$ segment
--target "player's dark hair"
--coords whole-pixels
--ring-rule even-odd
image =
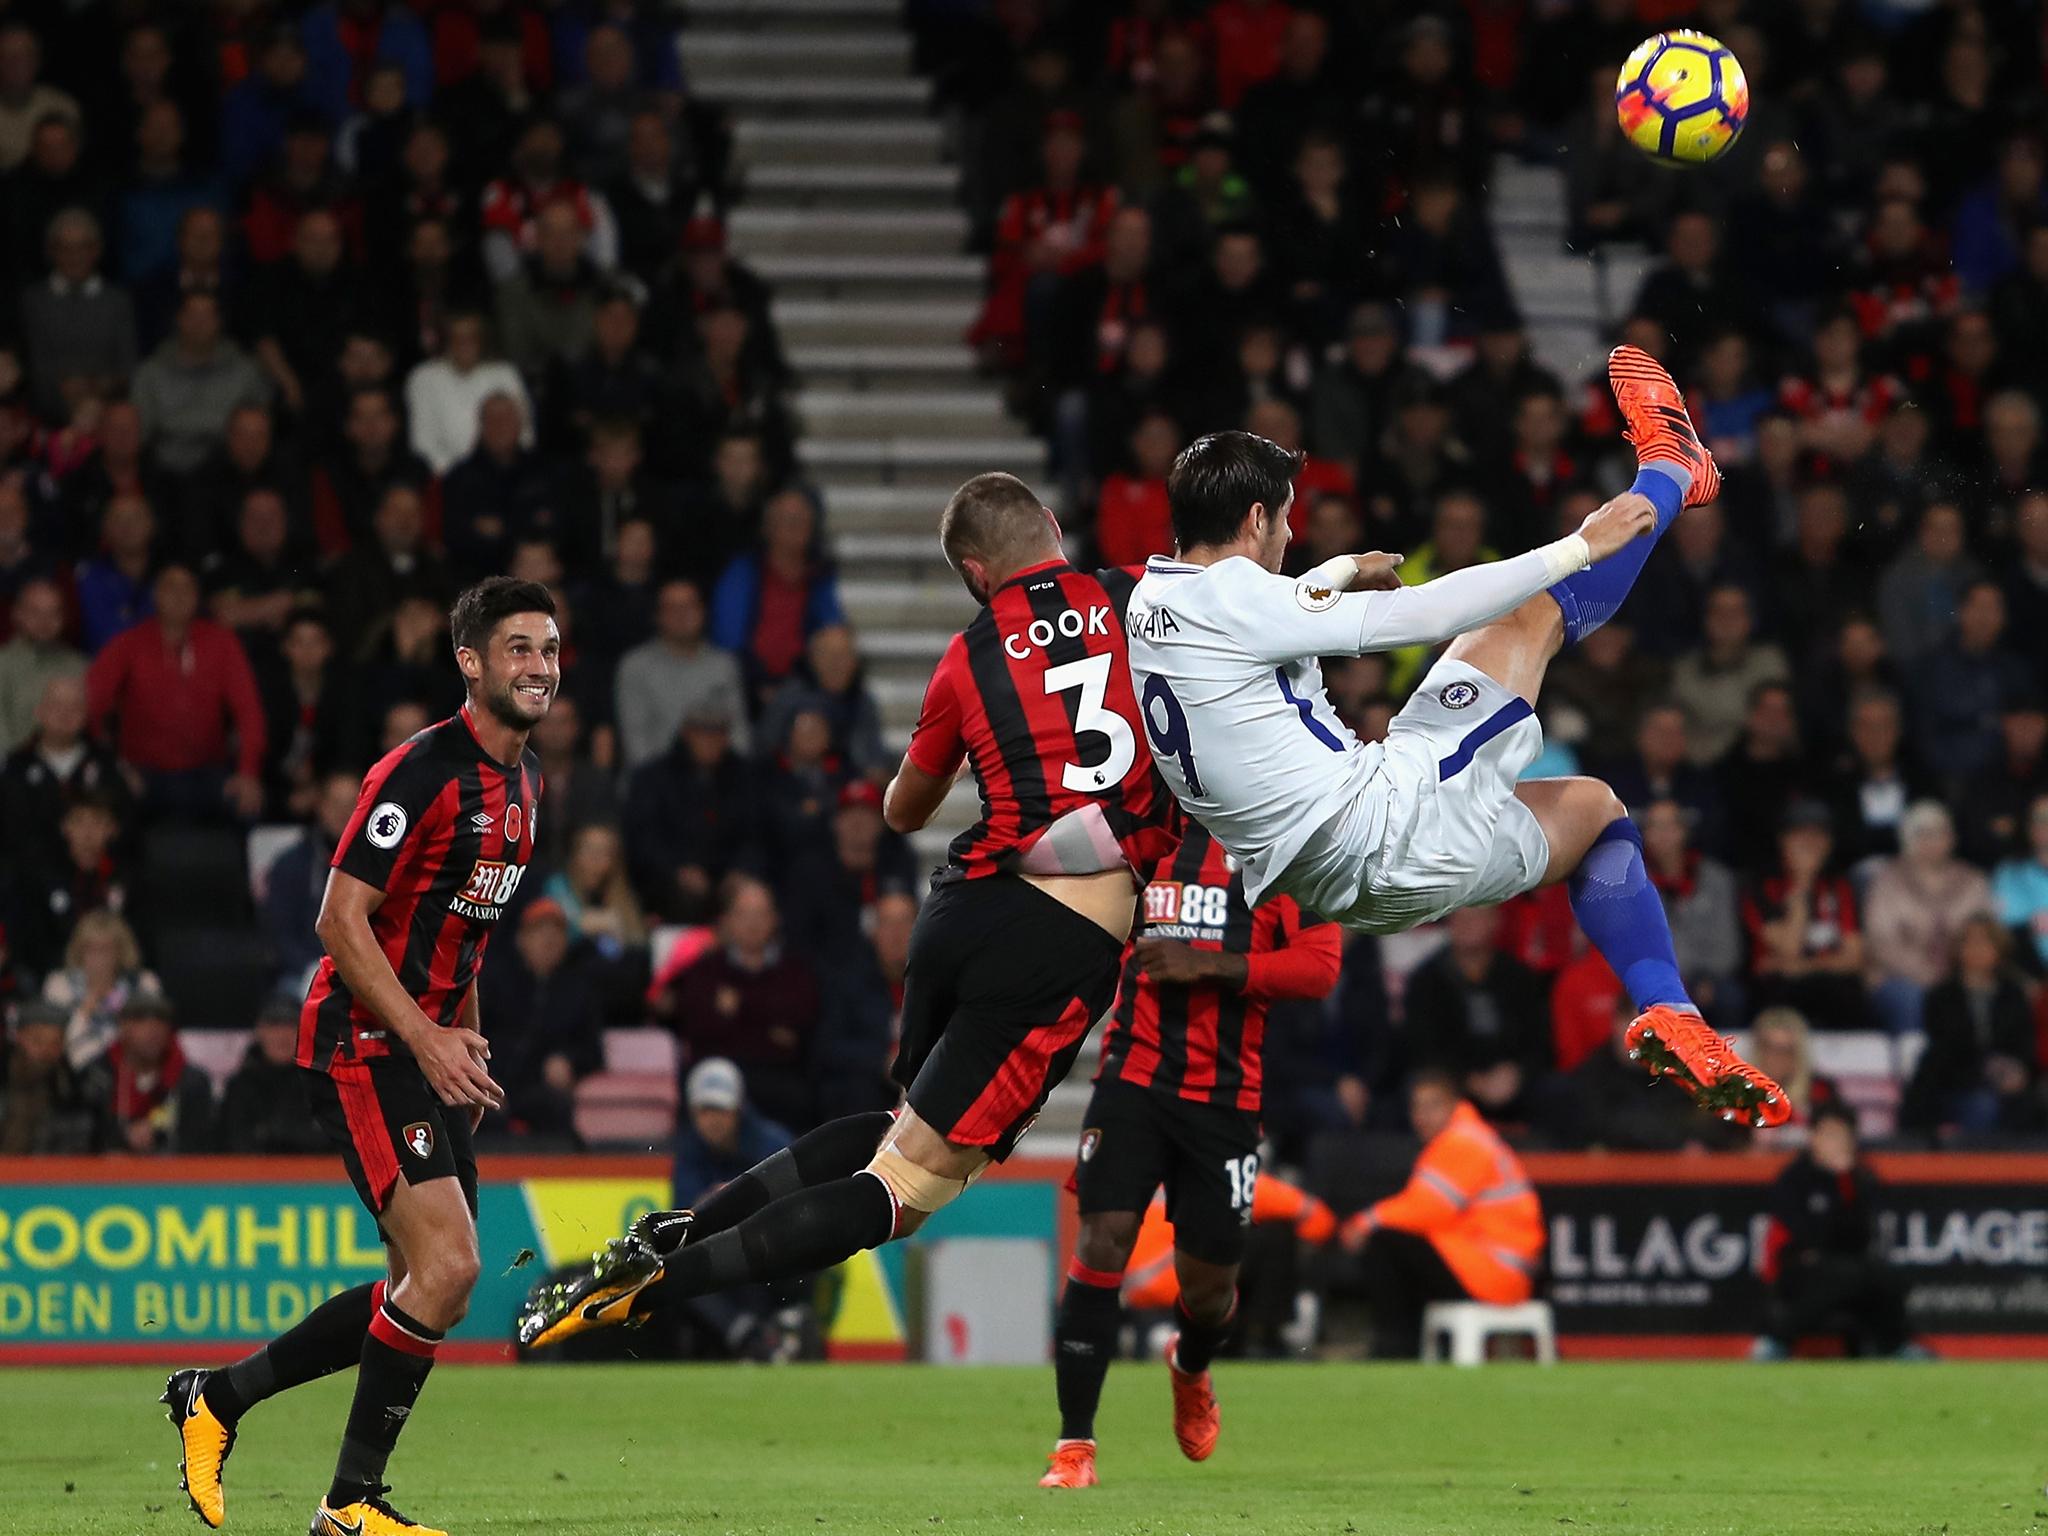
[[[500,575],[488,577],[462,592],[448,615],[454,647],[483,651],[500,621],[517,613],[540,612],[552,617],[556,614],[555,600],[544,585]]]
[[[1225,430],[1200,437],[1178,455],[1167,481],[1172,526],[1177,546],[1183,552],[1201,546],[1225,545],[1236,538],[1255,503],[1263,503],[1271,515],[1278,515],[1292,494],[1292,482],[1301,469],[1304,457],[1254,433]]]
[[[1040,497],[1018,477],[1004,472],[988,472],[969,479],[952,494],[941,515],[940,532],[942,550],[957,570],[964,556],[1006,566],[1054,545]]]

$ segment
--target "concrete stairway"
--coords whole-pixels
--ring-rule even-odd
[[[1610,336],[1626,315],[1651,258],[1637,246],[1609,246],[1596,258],[1575,254],[1565,249],[1565,176],[1554,167],[1529,165],[1504,157],[1496,160],[1490,188],[1490,210],[1510,284],[1528,326],[1536,357],[1570,385],[1601,365]]]
[[[948,491],[976,471],[1004,469],[1042,479],[1046,450],[1006,414],[999,391],[980,377],[963,336],[976,314],[983,286],[984,263],[964,250],[968,231],[943,125],[929,114],[929,84],[911,71],[912,43],[895,0],[690,0],[680,47],[692,88],[733,113],[741,197],[729,223],[733,249],[774,288],[774,318],[800,380],[793,404],[802,426],[798,457],[823,498],[848,612],[859,631],[891,738],[907,737],[929,672],[952,631],[972,617],[973,606],[937,551],[936,521]],[[957,791],[919,846],[932,858],[975,811],[972,793]]]

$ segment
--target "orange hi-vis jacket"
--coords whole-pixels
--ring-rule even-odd
[[[1125,1307],[1134,1310],[1164,1310],[1173,1307],[1180,1294],[1173,1258],[1175,1234],[1167,1218],[1164,1196],[1156,1193],[1147,1208],[1122,1282],[1121,1293]],[[1252,1213],[1253,1222],[1291,1224],[1301,1240],[1316,1244],[1326,1243],[1335,1235],[1337,1224],[1334,1214],[1324,1202],[1277,1178],[1261,1173],[1255,1180]]]
[[[1446,1128],[1423,1148],[1405,1188],[1351,1219],[1352,1227],[1384,1227],[1426,1236],[1473,1299],[1496,1304],[1515,1304],[1529,1299],[1546,1238],[1539,1200],[1519,1160],[1470,1103],[1460,1103]]]

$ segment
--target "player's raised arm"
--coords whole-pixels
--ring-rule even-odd
[[[315,929],[347,987],[413,1054],[429,1083],[446,1104],[501,1108],[504,1093],[483,1064],[490,1052],[484,1037],[469,1027],[442,1028],[427,1016],[400,982],[371,928],[370,916],[384,902],[384,890],[338,868],[331,870]]]
[[[956,634],[933,672],[901,767],[884,792],[883,809],[885,823],[900,835],[918,831],[928,824],[949,791],[966,757],[955,677],[966,664],[963,640]]]
[[[1374,651],[1440,643],[1504,615],[1566,577],[1611,554],[1653,528],[1657,513],[1647,498],[1629,492],[1609,502],[1588,516],[1578,532],[1511,558],[1474,566],[1399,590],[1355,593],[1361,584],[1383,585],[1386,555],[1339,556],[1305,575],[1296,585],[1297,607],[1308,607],[1317,593],[1354,588],[1329,603],[1346,618],[1340,632],[1348,634],[1352,613],[1359,617],[1358,651]]]

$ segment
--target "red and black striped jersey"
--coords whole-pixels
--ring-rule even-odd
[[[331,866],[386,893],[370,919],[371,930],[400,983],[427,1016],[445,1027],[457,1025],[494,926],[519,885],[534,848],[534,821],[542,787],[538,758],[530,749],[509,769],[485,753],[465,709],[424,730],[381,759],[364,779],[356,808],[334,854]],[[309,1067],[407,1052],[363,1003],[354,997],[329,956],[321,960],[301,1014],[297,1061]]]
[[[1185,838],[1173,855],[1159,864],[1145,892],[1143,938],[1173,939],[1202,950],[1238,952],[1247,956],[1247,976],[1241,989],[1212,981],[1188,984],[1157,982],[1142,972],[1134,949],[1127,953],[1118,996],[1105,1037],[1099,1076],[1112,1076],[1184,1099],[1256,1113],[1261,1109],[1263,1040],[1269,1003],[1282,998],[1321,998],[1335,986],[1341,963],[1340,931],[1283,896],[1270,897],[1255,910],[1246,905],[1242,872],[1200,824],[1189,819]]]
[[[1141,880],[1177,838],[1178,808],[1142,741],[1122,619],[1137,577],[1124,569],[1085,574],[1055,559],[1024,570],[999,587],[976,620],[952,639],[930,681],[907,754],[909,761],[932,777],[950,778],[965,757],[972,765],[983,805],[980,820],[952,842],[945,878],[977,878],[998,873],[1088,873],[1128,864]]]

